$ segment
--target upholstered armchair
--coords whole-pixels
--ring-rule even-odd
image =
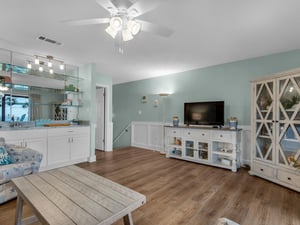
[[[0,204],[1,204],[9,200],[14,198],[17,194],[11,182],[11,179],[17,177],[39,172],[40,164],[42,160],[43,155],[35,150],[18,146],[5,144],[4,138],[0,138],[0,163],[2,159],[2,164],[0,164]]]

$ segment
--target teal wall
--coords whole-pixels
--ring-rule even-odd
[[[120,84],[113,85],[113,110],[114,138],[118,135],[126,125],[133,121],[147,121],[162,122],[165,117],[165,122],[172,122],[172,115],[178,115],[181,123],[183,121],[183,110],[184,102],[225,100],[225,122],[231,116],[237,116],[240,125],[250,125],[250,102],[251,98],[250,81],[260,77],[266,76],[272,73],[288,70],[300,67],[300,50],[293,51],[261,57],[229,63],[180,73],[166,76]],[[130,145],[130,132],[124,134],[114,145],[114,148],[122,147]],[[164,98],[157,94],[166,92],[173,93],[169,96]],[[156,98],[160,102],[157,108],[153,107],[153,102]],[[142,96],[147,96],[148,103],[141,103]],[[163,101],[165,101],[165,111],[163,107]],[[165,116],[162,115],[164,110]]]

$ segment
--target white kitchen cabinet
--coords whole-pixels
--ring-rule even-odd
[[[89,156],[90,136],[90,131],[89,127],[71,127],[69,128],[56,128],[48,129],[48,166],[51,167],[59,165],[67,165],[78,162],[87,161]]]
[[[50,166],[68,162],[70,158],[70,153],[69,144],[67,140],[67,137],[57,135],[59,136],[49,136],[48,139],[48,147],[47,145],[48,153],[48,158],[47,165]]]
[[[41,168],[46,167],[47,165],[47,130],[45,129],[41,129],[31,130],[33,129],[27,130],[14,130],[0,131],[0,137],[4,137],[7,144],[12,144],[19,145],[19,146],[31,148],[43,154],[43,158],[41,164]]]
[[[40,170],[42,171],[81,162],[88,160],[90,149],[90,126],[79,126],[77,127],[71,127],[43,128],[12,129],[6,129],[0,130],[0,136],[5,138],[6,143],[13,144],[25,147],[31,148],[38,151],[43,154],[43,158],[41,164]]]

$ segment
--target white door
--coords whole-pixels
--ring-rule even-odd
[[[97,150],[105,150],[105,107],[105,88],[103,87],[96,87],[96,91],[97,109],[97,118],[96,133],[95,142],[96,140],[95,146]]]

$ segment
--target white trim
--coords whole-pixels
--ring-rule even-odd
[[[113,145],[112,141],[113,139],[113,135],[112,122],[110,121],[109,120],[110,111],[109,106],[111,95],[111,87],[108,85],[97,83],[96,82],[95,88],[100,87],[105,88],[105,126],[105,142],[104,151],[112,151],[112,147]]]
[[[162,132],[162,136],[160,137],[162,141],[160,146],[156,145],[152,145],[150,144],[154,142],[151,139],[151,126],[162,126],[162,130],[164,125],[166,125],[170,126],[171,123],[155,122],[133,121],[131,123],[131,146],[136,147],[143,148],[155,151],[159,151],[164,154],[164,130]],[[251,145],[252,147],[251,138],[251,125],[240,125],[237,127],[242,129],[242,136],[240,145],[241,153],[240,157],[242,166],[243,165],[250,165],[251,163]],[[135,131],[135,126],[138,125],[142,125],[146,126],[144,131],[146,136],[146,141],[142,142],[137,142],[135,139],[136,136]]]
[[[136,121],[132,121],[131,124],[131,146],[136,147],[143,148],[155,151],[160,151],[161,153],[164,149],[164,123],[160,122],[150,122]],[[138,125],[144,125],[145,127],[146,142],[142,143],[143,142],[136,142],[135,139],[135,127]],[[151,128],[154,127],[158,127],[156,126],[161,127],[161,133],[162,133],[158,140],[154,138],[152,138],[151,132]],[[158,142],[162,143],[160,145],[154,144]]]
[[[92,155],[94,156],[91,156],[88,158],[88,162],[95,162],[96,160],[96,155]]]

